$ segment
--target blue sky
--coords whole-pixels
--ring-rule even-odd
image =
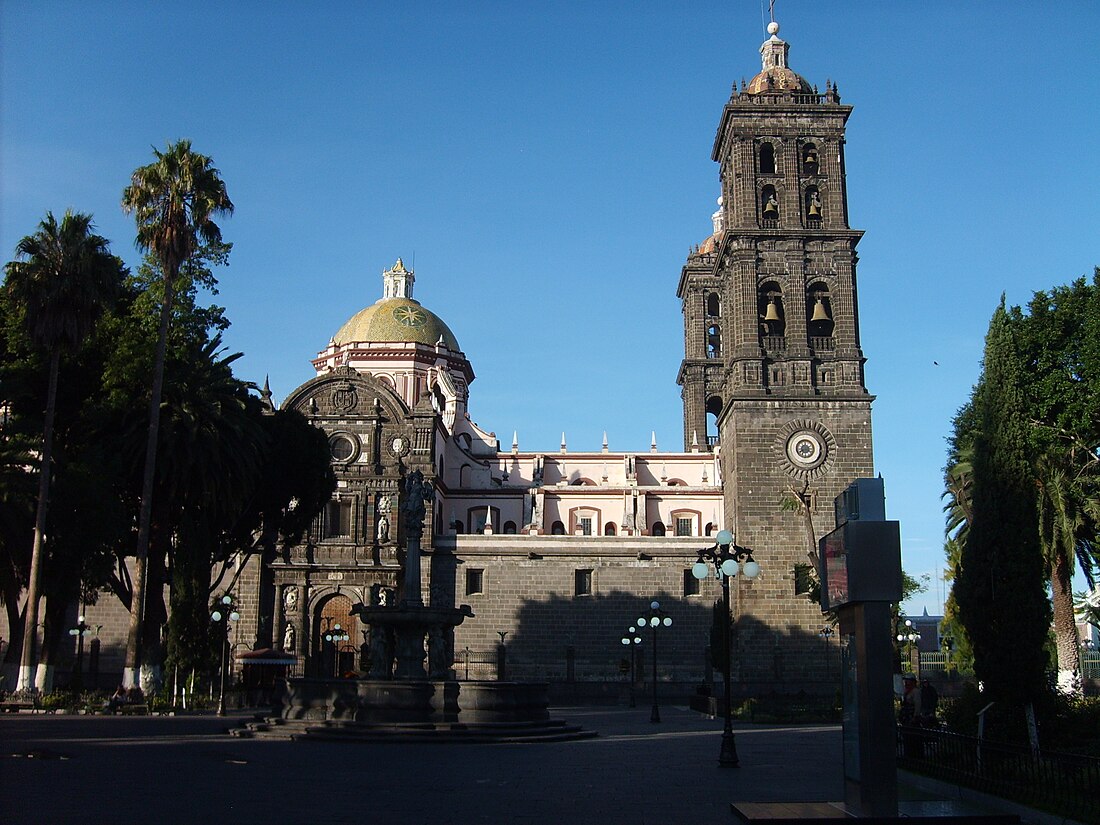
[[[661,447],[680,447],[681,407],[675,377],[682,355],[682,323],[675,288],[688,247],[707,237],[719,183],[710,145],[732,83],[757,73],[767,3],[733,2],[378,3],[103,3],[8,0],[0,6],[0,254],[6,259],[49,209],[90,211],[117,254],[136,264],[133,223],[117,206],[131,171],[151,158],[150,148],[185,136],[215,159],[237,208],[222,230],[235,247],[218,296],[233,323],[226,345],[245,354],[237,374],[261,384],[267,375],[278,401],[311,375],[311,359],[348,317],[380,296],[380,273],[400,255],[417,270],[416,297],[450,324],[478,376],[471,389],[471,415],[507,443],[517,429],[521,448],[556,450],[563,430],[572,449],[598,449],[605,429],[612,449],[646,450],[653,430]],[[942,562],[941,468],[950,420],[978,374],[983,336],[999,296],[1024,304],[1033,292],[1089,274],[1100,261],[1100,162],[1098,158],[1100,3],[780,0],[775,11],[795,70],[822,89],[830,77],[853,111],[846,152],[851,225],[867,232],[859,247],[860,307],[868,386],[874,394],[875,463],[887,482],[889,515],[902,521],[904,566],[910,573],[937,572]],[[943,589],[934,585],[907,608],[938,613]]]

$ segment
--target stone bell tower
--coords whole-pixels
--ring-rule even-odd
[[[678,378],[683,394],[685,445],[697,437],[720,449],[724,483],[726,521],[740,545],[752,548],[765,573],[757,583],[739,585],[738,645],[742,655],[742,678],[780,681],[808,677],[828,663],[817,634],[823,621],[818,606],[797,593],[805,584],[794,568],[809,561],[810,523],[817,538],[832,528],[832,500],[855,478],[873,475],[870,412],[872,398],[865,389],[856,288],[856,246],[863,232],[849,228],[845,180],[844,133],[851,106],[842,105],[835,85],[827,80],[823,94],[788,67],[789,45],[778,37],[779,25],[773,21],[761,49],[762,69],[748,84],[735,85],[719,123],[711,158],[720,164],[721,193],[712,236],[690,253],[679,282],[685,328],[685,355]]]

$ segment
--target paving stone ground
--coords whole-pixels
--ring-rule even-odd
[[[244,718],[207,716],[143,717],[8,715],[0,719],[0,821],[9,825],[172,823],[381,823],[407,825],[456,825],[470,823],[539,823],[660,825],[733,822],[730,801],[834,801],[843,798],[839,726],[734,725],[741,768],[718,768],[721,724],[680,707],[661,708],[662,723],[649,723],[650,708],[554,708],[553,715],[598,731],[599,738],[577,742],[516,745],[309,743],[239,739],[227,735],[228,728]]]

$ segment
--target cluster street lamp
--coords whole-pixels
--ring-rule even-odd
[[[741,573],[750,580],[757,578],[761,571],[760,566],[752,557],[752,550],[734,544],[733,534],[727,530],[721,530],[716,537],[716,544],[712,547],[698,551],[699,560],[692,566],[692,575],[701,581],[713,575],[722,582],[724,617],[723,615],[725,663],[724,672],[724,727],[718,765],[724,767],[738,767],[739,763],[732,726],[731,695],[731,674],[732,666],[730,627],[730,580]]]
[[[238,621],[240,617],[231,594],[225,593],[216,604],[211,613],[211,619],[216,623],[226,622],[222,627],[222,639],[219,696],[217,716],[225,716],[225,691],[226,671],[228,659],[227,650],[230,623]]]
[[[904,623],[906,632],[897,634],[896,638],[899,644],[904,642],[907,643],[907,655],[909,668],[913,666],[913,647],[921,638],[921,634],[916,632],[911,619],[906,619]],[[917,645],[916,674],[919,678],[921,669],[920,650]]]
[[[636,647],[642,643],[642,639],[636,626],[631,626],[621,640],[622,644],[630,647],[631,654],[630,665],[629,707],[633,708],[636,707],[635,691],[636,677]]]
[[[77,652],[73,682],[74,689],[78,690],[82,689],[82,676],[83,658],[84,638],[93,632],[93,627],[87,624],[84,615],[79,615],[76,627],[69,629],[69,635],[75,637],[77,641]],[[97,633],[102,626],[95,626],[94,631]]]
[[[339,668],[340,644],[349,640],[350,637],[346,630],[338,623],[334,623],[331,628],[325,627],[323,637],[325,642],[332,644],[333,656],[333,678],[339,678]],[[334,620],[329,617],[324,617],[323,620],[326,624],[330,623]]]
[[[832,626],[827,625],[822,627],[818,635],[823,639],[826,670],[826,680],[828,681],[831,677],[831,667],[829,647],[829,641],[831,637],[835,632]]]
[[[652,657],[652,678],[653,702],[650,719],[651,723],[660,723],[657,689],[657,631],[659,627],[671,627],[673,620],[660,606],[659,602],[655,600],[650,603],[650,616],[640,616],[637,622],[638,628],[649,626],[652,631],[653,652]]]

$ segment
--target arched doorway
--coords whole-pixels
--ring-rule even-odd
[[[311,663],[311,669],[314,675],[321,678],[333,678],[359,670],[359,652],[362,641],[358,618],[351,614],[352,599],[343,593],[336,593],[322,602],[317,613],[314,628]]]

